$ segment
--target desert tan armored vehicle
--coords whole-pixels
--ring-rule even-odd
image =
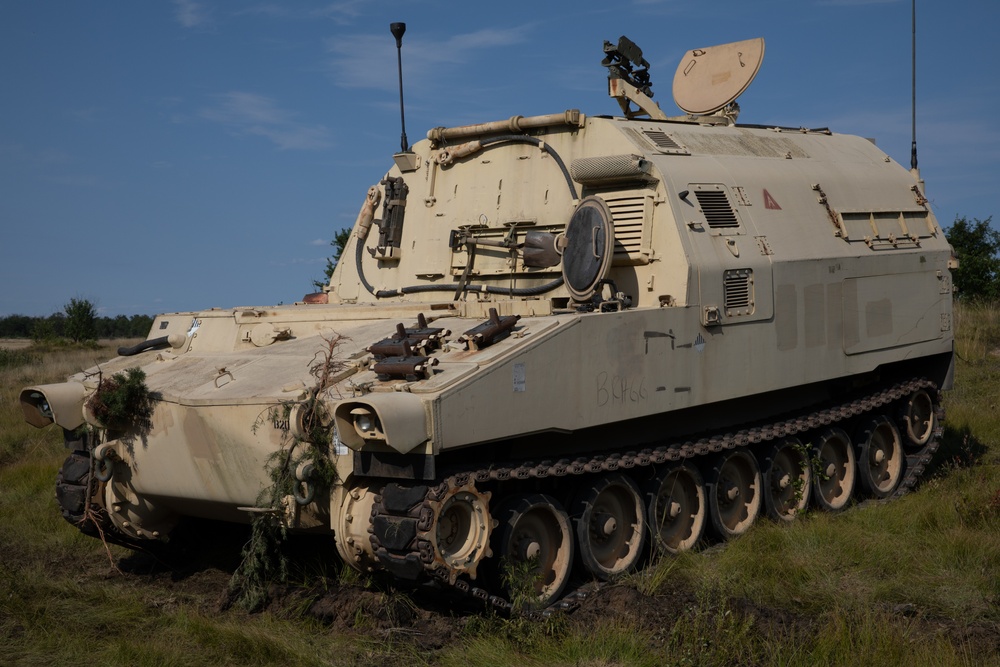
[[[749,84],[764,57],[763,39],[688,51],[674,76],[674,97],[685,114],[669,118],[651,98],[648,66],[637,47],[625,39],[604,45],[610,90],[623,115],[590,117],[576,110],[431,130],[425,139],[395,154],[392,167],[361,195],[357,223],[327,288],[295,305],[220,309],[157,316],[148,340],[98,369],[57,384],[25,388],[20,399],[28,423],[60,425],[74,450],[59,476],[57,495],[66,518],[129,544],[166,539],[185,515],[242,522],[264,515],[294,531],[326,532],[348,564],[411,581],[436,580],[484,598],[503,594],[495,574],[510,564],[527,563],[540,604],[558,599],[571,577],[606,579],[635,568],[652,548],[674,552],[742,534],[761,516],[788,522],[808,507],[837,511],[859,498],[889,498],[912,487],[938,444],[941,390],[951,383],[953,342],[950,250],[918,179],[866,139],[818,129],[738,125],[735,99]],[[102,417],[103,402],[131,368],[142,369],[152,402],[152,414]],[[268,504],[260,500],[279,477],[289,482]]]

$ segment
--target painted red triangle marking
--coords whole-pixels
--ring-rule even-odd
[[[782,210],[781,206],[777,202],[769,192],[765,189],[763,190],[764,204],[766,209],[773,210]]]

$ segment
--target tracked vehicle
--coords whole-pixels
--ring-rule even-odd
[[[789,522],[808,507],[837,511],[862,498],[890,498],[912,488],[935,449],[940,431],[940,392],[951,385],[953,354],[950,248],[925,198],[921,181],[866,139],[818,129],[739,125],[736,101],[764,59],[763,39],[688,51],[676,72],[673,95],[685,114],[670,118],[652,101],[648,65],[633,42],[605,43],[610,92],[622,116],[587,116],[577,110],[432,130],[411,148],[404,138],[392,166],[364,196],[355,227],[326,289],[291,306],[217,309],[157,316],[148,340],[95,370],[73,376],[66,383],[25,388],[20,399],[28,423],[61,426],[73,451],[59,475],[56,492],[65,517],[85,529],[133,546],[165,540],[186,515],[246,523],[256,516],[296,530],[330,534],[346,563],[410,581],[436,581],[503,605],[503,569],[525,563],[540,605],[558,600],[572,577],[608,579],[637,567],[650,550],[680,551],[742,534],[760,517]],[[154,406],[148,422],[100,417],[101,383],[128,368],[141,368]],[[288,485],[261,501],[282,474]]]

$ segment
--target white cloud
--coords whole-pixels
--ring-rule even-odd
[[[330,4],[325,7],[311,11],[311,16],[318,17],[329,18],[342,25],[350,23],[362,14],[361,9],[367,0],[342,0]]]
[[[174,0],[175,8],[175,16],[178,22],[183,26],[187,28],[195,28],[205,25],[209,20],[208,14],[204,6],[193,0]]]
[[[367,0],[343,0],[339,2],[334,2],[318,8],[309,8],[301,5],[266,2],[255,4],[241,9],[235,12],[235,16],[255,15],[292,20],[299,20],[330,19],[340,25],[346,25],[352,23],[363,14],[362,10]]]
[[[216,103],[200,112],[201,117],[224,125],[233,133],[239,136],[259,136],[268,139],[281,149],[304,150],[322,150],[332,147],[333,142],[327,127],[320,125],[311,125],[295,120],[295,113],[279,108],[273,100],[265,96],[253,93],[234,91],[215,96]]]
[[[520,26],[507,29],[485,28],[474,32],[455,35],[442,41],[415,37],[411,39],[404,38],[402,49],[404,80],[415,86],[430,79],[443,66],[469,62],[477,52],[515,45],[526,41],[530,26]],[[328,50],[335,54],[331,69],[337,82],[346,87],[371,88],[394,90],[397,85],[395,44],[391,34],[373,34],[330,37],[326,43]]]
[[[269,3],[262,3],[240,9],[234,13],[235,16],[252,15],[261,15],[278,18],[290,17],[292,15],[290,6]]]
[[[324,246],[328,245],[329,241],[322,239],[317,238],[309,242],[309,245],[314,246]]]

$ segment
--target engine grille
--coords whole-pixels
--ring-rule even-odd
[[[612,214],[616,245],[614,251],[616,257],[624,258],[630,255],[639,254],[643,247],[643,231],[645,220],[645,197],[637,196],[636,197],[608,198],[606,202]]]
[[[753,271],[749,269],[736,269],[724,271],[724,300],[726,315],[731,317],[752,314],[754,309],[753,286]]]
[[[739,222],[724,190],[696,190],[695,195],[701,207],[710,228],[732,228],[739,227]]]

